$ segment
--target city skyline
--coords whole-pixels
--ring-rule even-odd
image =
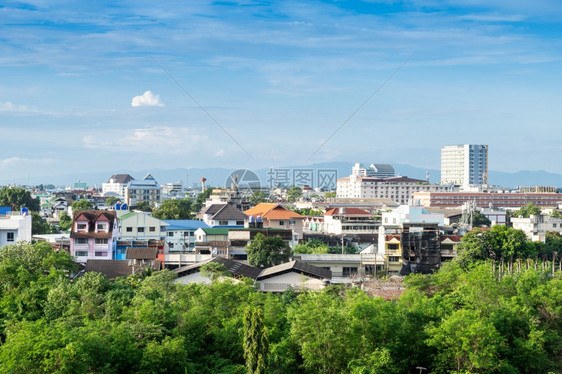
[[[140,1],[115,5],[77,4],[71,8],[62,2],[8,2],[0,11],[2,15],[0,106],[0,172],[6,179],[77,172],[200,167],[259,168],[334,161],[355,161],[410,164],[419,167],[439,169],[441,147],[451,144],[489,144],[489,170],[543,170],[562,174],[562,168],[556,160],[562,146],[562,133],[557,129],[562,115],[557,98],[562,76],[559,27],[562,4],[550,1],[491,4],[478,0],[459,2],[438,1],[311,2],[169,2],[164,5]]]

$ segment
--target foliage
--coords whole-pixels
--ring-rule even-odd
[[[244,330],[244,339],[243,343],[244,353],[244,357],[248,374],[262,374],[266,373],[269,348],[269,343],[264,322],[264,314],[262,308],[254,308],[247,306],[244,312],[244,318],[243,322]]]
[[[5,186],[0,189],[0,206],[13,206],[13,210],[19,210],[23,207],[27,207],[31,211],[40,211],[40,203],[38,198],[32,198],[30,192],[23,188],[17,187],[11,187]]]
[[[360,289],[331,286],[317,292],[297,292],[290,290],[282,294],[256,292],[252,282],[214,282],[208,285],[175,283],[175,273],[165,270],[133,278],[109,280],[97,273],[88,273],[73,280],[67,276],[74,270],[70,256],[66,251],[55,252],[47,243],[19,244],[0,248],[0,373],[82,373],[264,373],[310,373],[395,374],[417,372],[416,367],[426,367],[428,373],[537,373],[560,372],[562,368],[562,273],[553,275],[531,268],[500,275],[488,262],[474,262],[465,267],[456,261],[448,262],[436,273],[429,275],[410,275],[404,279],[405,290],[400,298],[389,301],[368,295]],[[560,236],[550,234],[551,245],[559,244]]]
[[[324,194],[324,196],[326,199],[329,198],[336,198],[336,191],[331,191],[333,192],[328,192]]]
[[[325,254],[330,253],[330,248],[328,245],[317,239],[309,239],[306,243],[302,243],[294,247],[293,252],[296,254]]]
[[[272,237],[266,237],[261,233],[257,233],[251,243],[246,247],[248,261],[252,266],[261,267],[268,267],[280,264],[288,261],[291,254],[291,250],[288,244],[287,245],[279,235]]]
[[[34,211],[31,211],[32,221],[32,235],[41,234],[49,234],[54,232],[54,228],[48,222],[47,223],[43,217],[41,217],[39,213]]]
[[[512,215],[514,217],[518,217],[529,218],[531,214],[532,215],[537,215],[541,214],[541,209],[537,206],[536,206],[531,203],[527,203],[527,205],[513,212]]]
[[[324,214],[324,212],[320,210],[316,210],[311,208],[303,208],[301,209],[292,209],[296,212],[302,215],[307,216],[323,216]]]
[[[287,192],[289,202],[294,202],[299,201],[303,194],[302,189],[302,188],[297,186],[293,186],[289,188]]]
[[[562,214],[558,209],[557,211],[556,209],[552,211],[551,216],[553,218],[562,218]]]
[[[211,188],[206,188],[203,192],[198,194],[196,200],[192,205],[192,212],[197,215],[201,210],[205,204],[206,199],[209,198],[213,191],[213,189]]]
[[[489,227],[491,226],[491,222],[485,215],[478,211],[474,211],[473,214],[473,221],[472,223],[474,227],[480,227],[484,226]]]
[[[72,225],[72,219],[69,214],[65,211],[66,212],[62,212],[59,217],[59,227],[64,231],[70,230],[70,229]]]
[[[105,200],[105,205],[109,207],[111,207],[113,206],[121,200],[117,197],[111,196]]]
[[[71,205],[74,211],[79,210],[90,210],[94,209],[94,207],[93,203],[85,199],[81,199],[81,200],[74,201]]]
[[[250,204],[253,206],[255,206],[259,204],[267,201],[267,198],[264,192],[260,190],[256,191],[254,191],[252,195],[249,198]]]
[[[163,201],[159,207],[153,211],[153,216],[159,219],[169,220],[190,219],[191,217],[191,199],[174,199],[172,200],[167,200]]]
[[[532,245],[528,243],[525,234],[520,230],[515,229],[502,225],[494,225],[490,230],[482,229],[476,229],[464,235],[458,249],[456,261],[466,266],[472,262],[490,259],[494,260],[520,258],[527,258],[532,252]]]
[[[135,205],[134,209],[144,212],[152,212],[152,208],[148,202],[144,201],[139,201],[141,202],[137,202],[136,207]]]
[[[231,275],[223,264],[215,262],[207,262],[200,267],[200,273],[204,276],[208,277],[213,281],[221,277],[227,277]]]

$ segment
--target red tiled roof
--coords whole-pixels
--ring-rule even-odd
[[[362,209],[353,207],[347,207],[349,208],[344,208],[345,209],[345,213],[343,213],[343,215],[371,215],[370,213]],[[325,214],[324,213],[325,216],[342,215],[340,211],[342,208],[332,208],[328,210],[327,210]]]
[[[243,213],[249,216],[260,216],[269,220],[281,220],[295,218],[303,218],[303,216],[293,211],[287,209],[278,204],[272,203],[261,203]]]
[[[70,235],[71,238],[112,238],[113,224],[116,219],[116,211],[87,210],[82,210],[74,212],[74,217]],[[78,220],[84,220],[88,221],[88,231],[77,231],[74,222]],[[96,221],[105,221],[109,222],[108,228],[108,232],[96,232]]]

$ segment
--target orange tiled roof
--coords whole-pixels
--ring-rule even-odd
[[[269,220],[282,220],[294,218],[303,218],[303,216],[297,213],[287,209],[278,204],[272,203],[261,203],[243,213],[249,216],[260,216]]]

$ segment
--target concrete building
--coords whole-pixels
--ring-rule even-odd
[[[116,174],[111,176],[107,182],[102,184],[102,196],[110,196],[115,195],[123,197],[125,196],[125,189],[129,182],[135,179],[128,174]]]
[[[562,234],[562,218],[554,218],[549,215],[540,214],[538,215],[532,215],[528,218],[518,218],[512,217],[511,221],[513,228],[521,230],[525,233],[529,240],[545,242],[547,232],[556,232]]]
[[[382,178],[389,178],[395,176],[395,170],[391,165],[387,164],[371,164],[367,167],[360,163],[356,163],[352,168],[352,175]]]
[[[25,212],[22,213],[18,212],[12,212],[11,208],[0,209],[0,247],[13,244],[19,241],[31,242],[32,238],[32,218],[30,214]]]
[[[142,202],[148,203],[153,208],[159,205],[161,198],[161,187],[149,172],[142,180],[131,180],[125,188],[125,201],[131,208]]]
[[[556,207],[562,203],[562,194],[552,193],[492,193],[486,192],[478,193],[456,192],[442,192],[420,191],[413,194],[414,204],[420,204],[426,207],[457,207],[461,206],[467,202],[474,202],[478,208],[518,208],[525,206],[529,203],[541,207]]]
[[[454,145],[446,146],[441,149],[441,184],[470,185],[484,185],[488,184],[488,145],[479,145],[463,144],[461,145]]]
[[[77,262],[86,263],[87,260],[112,260],[115,254],[117,238],[118,238],[118,221],[115,211],[87,210],[75,211],[70,236],[70,254],[75,257]]]
[[[119,216],[120,225],[119,230],[119,240],[166,240],[166,228],[169,224],[162,220],[155,218],[151,214],[146,212],[133,211]]]
[[[351,207],[345,208],[333,208],[326,211],[323,218],[323,225],[324,233],[334,235],[359,234],[378,233],[378,227],[381,223],[381,217],[377,213],[376,215],[362,209]]]
[[[416,192],[445,192],[452,191],[453,187],[450,185],[433,185],[424,180],[409,178],[404,176],[388,178],[381,178],[352,175],[348,177],[339,178],[337,182],[337,198],[372,199],[389,199],[401,204],[408,204],[412,198],[412,194]]]

